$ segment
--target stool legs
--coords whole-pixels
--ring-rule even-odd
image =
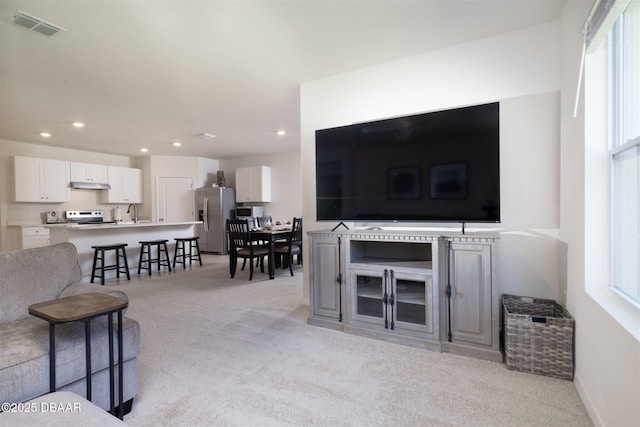
[[[185,268],[184,246],[184,241],[176,241],[176,244],[174,252],[173,263],[173,267],[175,270],[176,264],[177,263],[181,263],[183,264],[183,268]],[[182,261],[178,261],[178,256],[182,257]]]
[[[142,243],[140,252],[138,265],[138,269],[137,273],[140,274],[142,268],[147,269],[151,276],[151,255],[150,253],[151,249],[149,244]],[[142,267],[144,261],[147,263],[147,267]],[[146,255],[146,258],[143,256]]]
[[[91,278],[91,283],[94,283],[95,277],[100,277],[102,286],[105,282],[105,271],[116,270],[116,277],[120,279],[120,273],[125,273],[127,277],[127,280],[130,280],[130,275],[126,253],[124,245],[102,246],[94,246],[94,255]],[[115,250],[115,265],[105,265],[105,250]],[[123,261],[121,267],[121,257]],[[99,270],[99,276],[97,273]]]
[[[186,262],[188,258],[189,264],[192,265],[194,258],[198,261],[200,266],[203,266],[202,262],[198,240],[197,238],[190,239],[188,238],[184,239],[176,238],[176,244],[174,253],[173,264],[174,269],[177,263],[183,265],[183,269],[186,268]],[[188,246],[184,246],[186,242],[190,242]]]
[[[128,280],[130,280],[130,275],[126,253],[126,251],[124,247],[121,248],[122,253],[120,255],[117,249],[116,251],[117,265],[117,277],[119,278],[120,271],[126,273],[127,279]],[[120,261],[118,260],[122,257],[124,265],[124,270],[121,270],[120,265],[119,267]]]
[[[141,242],[141,248],[138,266],[138,273],[139,275],[142,269],[147,270],[149,275],[152,276],[152,268],[154,263],[157,263],[157,269],[159,272],[162,266],[167,266],[170,273],[172,270],[169,254],[166,242],[158,241],[160,242]],[[156,247],[157,258],[152,258],[152,246]]]
[[[202,266],[202,263],[200,251],[199,244],[198,240],[194,240],[190,246],[194,248],[193,243],[195,243],[196,254],[195,256],[199,262],[199,265]],[[191,255],[191,247],[190,249],[190,257]],[[191,257],[190,260],[191,262]]]
[[[95,249],[94,251],[94,255],[92,268],[92,272],[90,282],[93,283],[96,276],[95,274],[96,270],[96,266],[98,258],[98,255],[99,249]],[[102,278],[101,284],[104,285],[104,282]],[[103,276],[103,275],[104,274],[100,275]]]
[[[167,245],[166,242],[159,245],[158,246],[158,270],[160,270],[161,265],[167,266],[170,273],[172,270],[170,258]],[[163,262],[161,261],[162,257],[162,252],[164,255],[165,261]]]

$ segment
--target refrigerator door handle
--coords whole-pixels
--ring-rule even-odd
[[[208,199],[206,196],[204,199],[203,211],[203,215],[204,227],[205,232],[209,232],[208,215]]]

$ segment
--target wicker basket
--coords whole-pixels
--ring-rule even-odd
[[[506,295],[502,295],[504,347],[506,364],[508,369],[522,371],[565,379],[572,380],[574,371],[574,320],[568,311],[552,300]]]

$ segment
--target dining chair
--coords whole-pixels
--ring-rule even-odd
[[[298,256],[299,263],[301,263],[302,251],[302,238],[303,234],[302,227],[302,218],[294,218],[293,219],[291,232],[287,234],[287,239],[286,243],[277,244],[273,251],[277,256],[281,256],[283,260],[283,268],[288,265],[291,274],[293,277],[293,259],[294,255]]]
[[[261,228],[265,228],[274,224],[271,216],[260,216],[255,218],[257,227]],[[265,241],[261,241],[255,242],[254,240],[254,244],[262,244],[266,245],[270,242]],[[243,263],[242,269],[243,271],[245,267],[245,263]]]
[[[244,261],[249,260],[250,272],[249,280],[252,280],[254,267],[253,264],[253,259],[259,260],[261,272],[264,272],[264,259],[269,253],[269,249],[267,245],[259,245],[252,241],[250,231],[248,220],[229,219],[227,222],[227,230],[230,246],[229,254],[230,268],[230,274],[232,279],[234,277],[237,269],[238,258],[242,258]]]

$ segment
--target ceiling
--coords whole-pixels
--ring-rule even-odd
[[[472,40],[558,20],[565,0],[330,1],[293,0],[289,1],[142,1],[0,0],[0,139],[136,157],[144,155],[184,155],[218,159],[262,153],[274,153],[299,149],[300,137],[299,84]],[[66,29],[50,38],[10,22],[17,9]],[[216,135],[212,140],[198,137],[205,132]],[[86,124],[81,129],[71,126],[77,120]],[[282,137],[275,133],[279,128],[288,132]],[[48,139],[40,136],[43,130],[52,134]]]

